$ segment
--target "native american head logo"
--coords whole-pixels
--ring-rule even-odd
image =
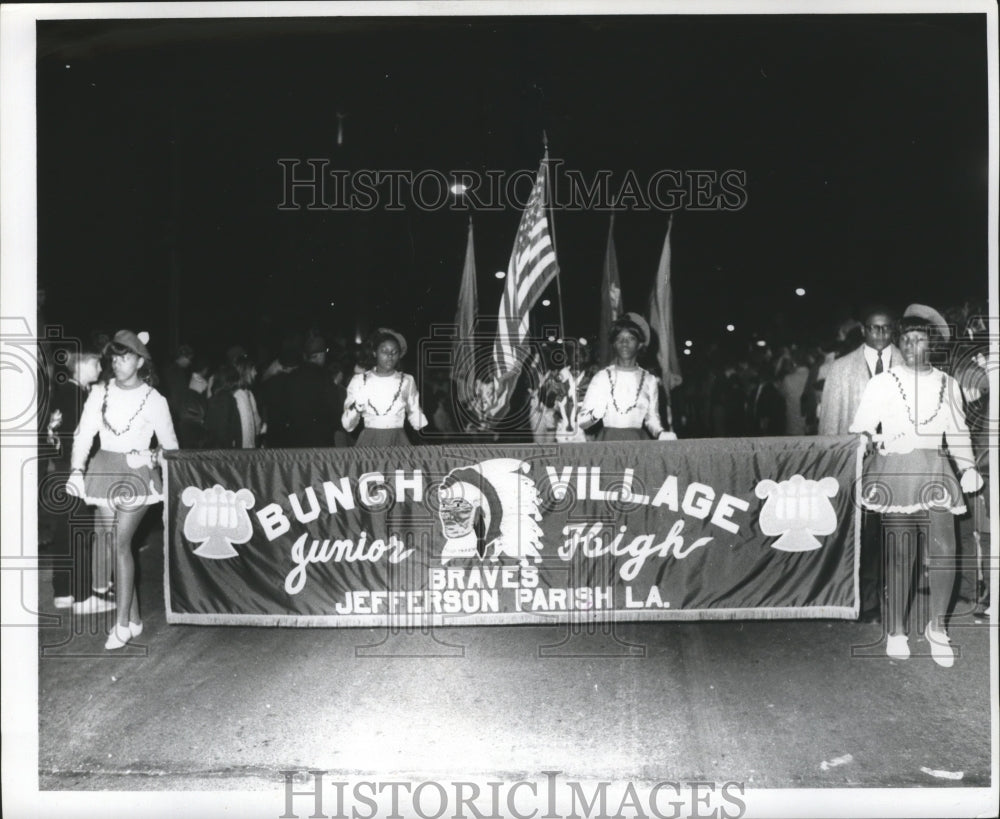
[[[534,480],[529,477],[529,464],[518,459],[500,458],[453,470],[445,477],[438,492],[440,521],[446,542],[441,555],[442,564],[457,558],[486,558],[488,549],[492,549],[491,559],[497,561],[502,555],[517,559],[524,567],[531,561],[540,562],[541,538],[539,498]]]
[[[780,483],[767,479],[760,481],[755,488],[756,497],[766,500],[759,517],[761,531],[768,536],[781,536],[771,547],[778,550],[793,552],[807,551],[819,549],[822,545],[815,535],[827,535],[835,531],[837,524],[836,512],[829,500],[837,494],[839,487],[837,480],[828,476],[816,482],[797,474],[791,478]]]
[[[255,506],[255,498],[252,492],[245,488],[234,492],[217,484],[204,490],[191,486],[184,489],[180,499],[186,505],[192,507],[186,516],[183,528],[184,535],[189,541],[202,543],[193,553],[203,558],[224,559],[239,555],[232,545],[246,543],[252,536],[252,525],[247,510]]]

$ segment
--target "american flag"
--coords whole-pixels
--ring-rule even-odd
[[[495,417],[505,408],[525,359],[530,353],[524,346],[529,333],[529,312],[559,271],[545,208],[547,154],[537,173],[535,184],[521,220],[508,266],[504,291],[498,312],[498,330],[493,352],[496,382],[495,402],[489,414]]]

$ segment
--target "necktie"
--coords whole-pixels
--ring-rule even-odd
[[[883,364],[882,355],[882,351],[878,351],[876,364],[874,372],[875,375],[882,373],[884,369]],[[876,428],[876,434],[882,434],[882,425],[880,421]]]

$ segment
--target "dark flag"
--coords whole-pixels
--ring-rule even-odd
[[[603,365],[610,363],[610,344],[609,337],[611,326],[622,314],[622,302],[620,280],[613,233],[614,217],[613,212],[610,221],[606,251],[604,262],[601,290],[601,300],[600,333],[598,341],[599,357],[599,363]]]

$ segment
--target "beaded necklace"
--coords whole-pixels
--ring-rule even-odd
[[[919,422],[915,418],[909,403],[909,399],[907,394],[901,381],[895,372],[889,371],[895,381],[905,407],[910,424],[916,429],[933,421],[939,413],[943,405],[943,401],[946,385],[946,379],[943,373],[941,375],[941,384],[937,401],[937,406],[932,414],[927,418]]]
[[[382,416],[388,414],[392,409],[396,402],[399,398],[403,387],[403,374],[398,372],[399,382],[396,392],[385,410],[381,411],[372,404],[370,396],[367,397],[366,402],[368,408],[377,416]],[[369,373],[365,371],[363,381],[364,385],[367,385]]]
[[[120,430],[115,429],[110,423],[106,414],[111,383],[109,383],[105,388],[101,409],[101,414],[104,427],[117,437],[126,434],[131,428],[132,424],[142,411],[152,391],[152,387],[147,386],[147,390],[137,410],[129,420],[124,429]]]
[[[606,368],[611,388],[611,395],[612,403],[616,411],[622,415],[626,414],[636,408],[642,393],[646,372],[645,370],[640,368],[641,375],[635,398],[633,402],[630,406],[623,410],[619,406],[616,401],[615,392],[616,380],[612,374],[612,367]]]

